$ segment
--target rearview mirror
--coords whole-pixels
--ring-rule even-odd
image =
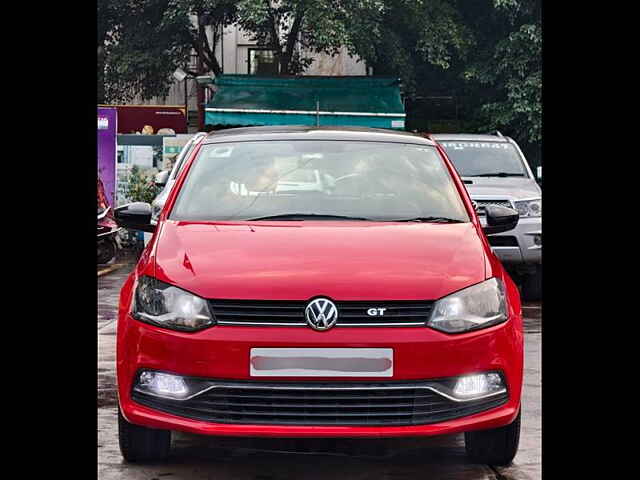
[[[516,228],[519,218],[519,213],[514,209],[496,205],[489,205],[485,206],[486,220],[487,225],[482,228],[486,235],[500,233]]]
[[[155,185],[158,187],[164,187],[167,183],[170,174],[170,170],[164,170],[156,174],[155,179]]]
[[[155,228],[151,223],[152,208],[150,204],[142,202],[134,202],[119,207],[114,210],[114,215],[116,223],[121,227],[128,229],[145,231],[146,232],[154,232]]]

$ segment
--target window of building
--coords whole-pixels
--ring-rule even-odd
[[[251,75],[278,75],[279,71],[278,64],[274,50],[249,48],[248,54],[248,73]]]

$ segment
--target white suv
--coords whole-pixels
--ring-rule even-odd
[[[484,222],[484,206],[492,204],[501,205],[517,209],[520,215],[520,219],[515,229],[488,237],[490,245],[505,266],[518,276],[522,276],[522,294],[526,300],[539,300],[541,296],[542,256],[542,244],[541,217],[542,211],[541,190],[522,152],[514,140],[498,133],[494,135],[458,134],[431,134],[427,136],[434,140],[442,147],[462,178],[472,199],[476,204],[481,221]]]

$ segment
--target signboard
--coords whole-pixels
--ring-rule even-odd
[[[97,116],[97,152],[98,180],[102,183],[107,200],[110,206],[115,207],[116,173],[116,143],[117,121],[117,112],[115,108],[104,108],[98,107]]]
[[[150,105],[103,105],[106,107],[112,107],[118,110],[118,134],[133,134],[142,132],[145,125],[152,126],[154,134],[163,128],[170,128],[176,133],[187,133],[187,120],[184,106]]]

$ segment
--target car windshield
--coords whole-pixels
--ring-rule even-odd
[[[461,176],[521,176],[528,177],[521,158],[513,145],[505,142],[439,141]]]
[[[407,144],[353,141],[318,141],[294,140],[284,141],[221,143],[203,145],[188,173],[169,218],[173,220],[203,221],[264,219],[277,216],[283,220],[308,219],[350,219],[384,221],[401,220],[430,220],[468,222],[469,218],[450,174],[435,147]]]

